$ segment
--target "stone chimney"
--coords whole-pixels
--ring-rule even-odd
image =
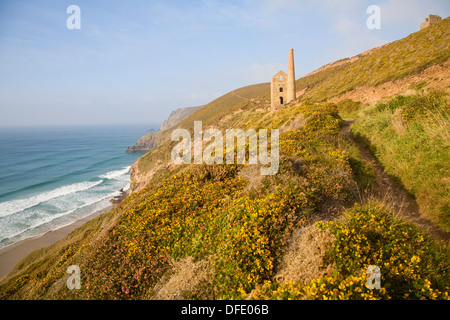
[[[282,71],[280,71],[272,77],[271,82],[271,110],[276,110],[284,107],[284,104],[288,103],[296,98],[295,79],[294,62],[293,53],[293,49],[289,49],[288,74]]]
[[[295,79],[295,73],[294,62],[293,49],[289,49],[288,73],[287,86],[287,101],[285,102],[290,102],[296,98]]]

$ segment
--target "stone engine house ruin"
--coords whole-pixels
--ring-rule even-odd
[[[293,56],[293,49],[289,49],[288,75],[284,71],[280,71],[273,76],[271,80],[271,110],[276,110],[282,108],[283,106],[296,98],[295,81],[294,59]]]
[[[432,15],[430,14],[427,19],[426,17],[424,22],[420,24],[420,30],[421,30],[427,27],[436,23],[440,22],[443,19],[440,16],[436,15]]]

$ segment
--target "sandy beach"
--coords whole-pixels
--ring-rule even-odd
[[[50,245],[62,239],[76,229],[95,217],[107,212],[114,207],[111,205],[77,221],[67,226],[48,232],[41,236],[27,239],[24,240],[0,250],[0,279],[6,276],[13,269],[16,264],[33,251]]]

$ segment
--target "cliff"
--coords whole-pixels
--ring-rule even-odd
[[[160,142],[161,138],[160,132],[168,129],[174,126],[190,115],[197,110],[203,106],[194,106],[196,107],[179,108],[173,111],[167,119],[162,123],[160,127],[160,131],[155,133],[150,133],[140,138],[136,144],[127,148],[126,151],[130,153],[137,152],[147,152],[157,147]]]
[[[168,129],[174,126],[180,122],[188,116],[203,106],[194,106],[196,107],[179,108],[173,111],[167,119],[162,123],[160,127],[160,131],[163,131]]]
[[[126,152],[130,153],[137,152],[147,152],[157,147],[158,146],[159,136],[159,132],[155,132],[157,133],[150,133],[140,138],[135,145],[127,147]]]

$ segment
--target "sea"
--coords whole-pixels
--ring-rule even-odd
[[[127,146],[135,144],[140,137],[159,127],[156,125],[68,127],[30,128],[0,128],[0,249],[4,248],[25,239],[42,235],[70,224],[110,205],[110,200],[121,193],[119,189],[128,190],[130,186],[130,167],[143,153],[125,153]]]

